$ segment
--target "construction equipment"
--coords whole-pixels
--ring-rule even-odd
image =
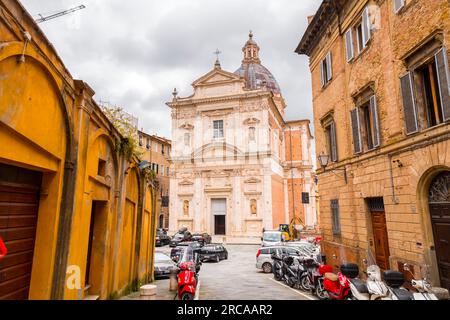
[[[41,18],[36,19],[36,23],[40,23],[44,22],[72,13],[86,8],[86,6],[82,5],[80,5],[80,6],[66,10],[55,13],[47,16],[43,16],[42,14],[39,14],[37,15]]]
[[[285,238],[285,241],[293,241],[297,238],[299,238],[298,236],[301,231],[305,228],[305,226],[302,220],[298,217],[294,217],[291,221],[290,224],[280,224],[279,227],[279,231],[282,232]]]

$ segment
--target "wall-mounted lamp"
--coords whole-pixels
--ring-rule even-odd
[[[320,154],[322,155],[319,155],[318,159],[323,170],[325,171],[329,164],[330,156],[325,154]],[[336,169],[330,170],[334,173],[337,171],[343,171],[346,184],[348,183],[348,180],[347,171],[345,167],[342,169]]]

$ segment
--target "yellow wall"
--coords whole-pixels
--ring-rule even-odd
[[[39,171],[43,173],[29,298],[34,299],[80,299],[92,294],[102,299],[114,297],[132,288],[132,282],[141,278],[151,278],[155,235],[155,216],[151,194],[153,190],[147,188],[144,178],[136,167],[137,158],[129,160],[115,151],[115,143],[122,138],[92,99],[94,92],[86,83],[72,78],[54,50],[31,18],[16,0],[0,1],[0,9],[6,13],[0,16],[0,162],[19,167]],[[89,290],[85,288],[85,279],[92,211],[94,220]],[[69,288],[66,284],[73,274],[67,273],[68,267],[79,267],[81,288]],[[17,62],[25,47],[24,30],[30,32],[33,40],[26,45],[25,62]],[[98,175],[99,158],[106,161],[105,175]]]

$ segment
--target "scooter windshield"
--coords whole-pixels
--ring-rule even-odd
[[[382,281],[381,276],[381,272],[380,268],[376,265],[372,265],[367,268],[367,273],[369,280],[376,281]]]

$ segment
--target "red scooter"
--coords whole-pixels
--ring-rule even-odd
[[[2,238],[0,236],[0,260],[5,257],[7,253],[7,249]]]
[[[352,297],[350,286],[350,282],[349,278],[355,277],[354,274],[359,272],[355,264],[346,264],[341,266],[341,271],[337,275],[333,273],[328,272],[324,274],[324,288],[326,292],[331,300],[344,300],[351,299]]]
[[[196,270],[196,266],[194,262],[183,262],[179,264],[178,285],[178,296],[180,300],[194,300],[196,292],[197,282]]]

